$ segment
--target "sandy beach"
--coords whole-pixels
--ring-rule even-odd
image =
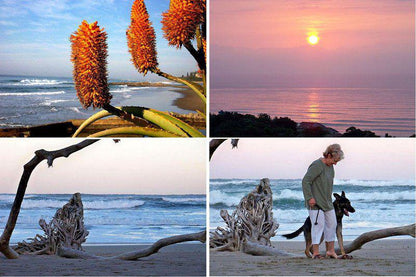
[[[194,110],[204,111],[205,109],[204,103],[202,101],[192,90],[186,87],[182,88],[184,89],[176,89],[173,91],[181,93],[183,96],[174,100],[173,105],[174,105],[182,109],[187,110],[196,111]]]
[[[214,276],[225,275],[239,276],[244,275],[258,275],[271,276],[269,275],[290,276],[329,275],[347,276],[364,275],[396,275],[415,276],[415,239],[395,239],[389,240],[385,239],[367,243],[362,248],[351,253],[353,260],[336,260],[332,259],[316,260],[309,259],[304,256],[298,258],[254,256],[235,252],[222,252],[210,251],[210,275]],[[272,243],[277,248],[295,254],[303,255],[304,247],[304,242],[279,242]]]
[[[22,255],[17,259],[13,260],[9,260],[0,254],[0,276],[27,276],[31,275],[44,276],[68,276],[73,275],[77,276],[82,275],[109,276],[113,275],[132,276],[142,275],[199,276],[206,274],[206,258],[205,245],[201,243],[183,243],[165,247],[155,254],[145,258],[135,261],[111,260],[90,260],[68,259],[55,256],[39,255],[35,256],[27,255]],[[85,251],[96,255],[109,256],[116,255],[124,252],[133,251],[146,247],[145,245],[127,245],[119,246],[114,245],[110,246],[85,246]]]

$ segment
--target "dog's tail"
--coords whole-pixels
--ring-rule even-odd
[[[303,224],[299,229],[292,233],[288,234],[281,235],[287,238],[288,239],[292,239],[298,236],[303,232],[303,226],[304,228]]]

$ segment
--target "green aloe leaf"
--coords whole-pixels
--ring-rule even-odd
[[[197,130],[191,126],[180,120],[166,113],[159,111],[143,107],[134,107],[128,106],[126,107],[117,107],[117,108],[133,115],[144,119],[155,124],[163,129],[179,136],[202,137],[205,136]],[[83,122],[74,134],[73,137],[77,137],[85,128],[93,123],[98,120],[108,116],[113,116],[113,114],[105,110],[101,110],[103,111],[98,112],[87,119]]]
[[[95,133],[89,136],[90,137],[103,137],[117,135],[139,135],[153,137],[180,137],[177,135],[160,129],[156,129],[147,127],[131,126],[133,127],[122,127],[109,129]]]
[[[127,112],[139,117],[143,118],[165,129],[174,133],[191,137],[205,137],[202,133],[188,124],[172,116],[167,113],[152,109],[148,108],[138,107],[132,107],[129,106],[125,107],[121,107],[120,109]]]

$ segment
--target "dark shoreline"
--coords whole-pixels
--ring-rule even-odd
[[[213,137],[381,137],[374,132],[369,130],[362,130],[353,126],[347,128],[343,134],[334,129],[317,122],[297,122],[287,117],[272,117],[267,114],[261,113],[257,116],[249,114],[241,114],[237,112],[221,111],[216,114],[210,113],[210,136]],[[387,133],[383,137],[393,137]],[[415,137],[414,133],[408,137]]]

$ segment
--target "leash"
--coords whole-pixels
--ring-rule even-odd
[[[319,212],[321,209],[321,207],[316,204],[315,205],[318,209],[318,211],[314,225],[318,225],[317,220],[318,220]]]

